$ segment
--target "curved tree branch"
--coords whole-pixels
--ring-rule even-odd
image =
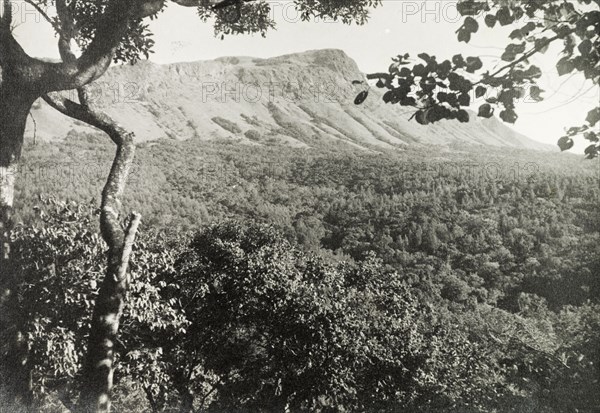
[[[114,345],[117,339],[120,320],[125,302],[125,298],[129,283],[127,276],[127,271],[134,242],[141,218],[136,212],[132,214],[128,227],[124,231],[120,221],[121,197],[133,162],[135,150],[134,135],[118,124],[106,114],[93,108],[89,101],[86,88],[78,89],[80,103],[76,103],[56,92],[43,96],[44,100],[61,113],[84,122],[105,132],[117,146],[115,157],[102,194],[100,224],[102,237],[109,247],[107,272],[96,301],[83,375],[84,379],[81,399],[77,408],[82,412],[110,412],[110,397],[113,381]]]
[[[33,0],[22,0],[25,2],[29,4],[34,7],[37,12],[58,32],[60,31],[60,27],[57,24],[38,3]]]
[[[542,45],[534,46],[533,48],[526,52],[519,58],[507,64],[499,69],[489,76],[489,78],[494,78],[505,70],[514,68],[520,63],[527,61],[529,58],[538,53],[544,48],[549,45],[553,42],[560,39],[564,39],[567,35],[572,34],[575,30],[571,30],[562,35],[557,35],[544,41]],[[481,80],[473,84],[475,85],[485,83]]]
[[[56,22],[33,0],[25,0],[28,4],[32,4],[53,26],[59,35],[59,50],[63,61],[59,63],[48,62],[28,56],[9,31],[12,21],[12,9],[10,0],[4,0],[4,14],[0,20],[0,68],[12,67],[22,84],[22,88],[33,91],[40,96],[50,92],[81,88],[102,76],[110,65],[117,49],[134,21],[156,14],[164,7],[166,0],[113,0],[109,1],[96,26],[94,37],[80,57],[76,58],[70,49],[70,42],[73,37],[73,19],[64,0],[56,0],[57,14],[58,18]],[[198,7],[199,0],[171,0],[182,7]],[[220,5],[228,2],[222,1],[214,3]]]

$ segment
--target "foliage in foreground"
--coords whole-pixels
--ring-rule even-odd
[[[518,120],[517,104],[525,99],[535,102],[544,101],[544,92],[538,83],[543,74],[539,67],[531,63],[531,59],[547,52],[554,43],[561,45],[560,57],[555,63],[557,74],[563,76],[579,74],[591,88],[598,87],[600,80],[600,2],[590,0],[520,0],[516,1],[494,0],[486,1],[462,0],[457,3],[457,11],[466,18],[456,32],[458,41],[468,43],[475,34],[487,28],[512,27],[500,64],[492,68],[478,56],[464,56],[460,53],[441,61],[426,53],[420,53],[418,63],[411,63],[407,54],[397,56],[387,72],[369,75],[369,79],[378,79],[377,87],[387,89],[382,99],[387,103],[397,104],[416,108],[413,118],[422,125],[438,122],[443,119],[452,119],[468,123],[470,115],[466,108],[478,101],[478,117],[491,118],[497,108],[500,118],[505,122],[513,124]],[[595,159],[600,152],[600,138],[597,125],[600,121],[600,106],[595,106],[579,121],[581,125],[568,128],[565,135],[556,142],[562,151],[570,149],[574,146],[573,137],[582,137],[589,142],[585,152],[586,159]],[[355,103],[360,104],[367,98],[368,88],[357,96]]]
[[[437,285],[413,282],[411,276],[391,270],[372,255],[358,262],[339,263],[304,252],[291,244],[269,225],[245,226],[232,222],[206,226],[190,241],[142,237],[136,247],[131,276],[131,288],[118,351],[116,411],[255,412],[287,411],[362,412],[407,410],[417,412],[507,412],[511,411],[560,412],[576,409],[590,413],[597,404],[596,379],[600,322],[599,307],[590,303],[553,312],[533,297],[525,312],[515,314],[486,303],[463,305],[436,296]],[[94,228],[94,212],[90,207],[49,201],[38,210],[38,222],[18,227],[14,234],[15,253],[23,272],[20,296],[29,311],[28,333],[35,367],[34,383],[43,411],[57,411],[77,398],[77,377],[98,279],[103,272],[103,246]]]

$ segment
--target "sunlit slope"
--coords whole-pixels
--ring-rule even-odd
[[[352,103],[361,86],[352,85],[352,81],[364,78],[355,62],[341,50],[318,50],[266,59],[243,57],[229,57],[208,61],[159,65],[148,62],[114,67],[92,89],[96,102],[126,127],[134,131],[139,141],[162,139],[230,139],[251,144],[277,144],[316,148],[341,142],[361,148],[401,148],[407,145],[421,144],[450,145],[463,144],[551,150],[550,146],[536,142],[514,131],[496,119],[484,120],[472,116],[472,122],[465,124],[447,120],[435,125],[423,126],[409,120],[411,113],[407,108],[382,103],[380,91],[373,87],[370,98],[361,106]],[[43,103],[38,102],[32,114],[37,126],[37,137],[44,140],[61,139],[71,131],[85,131],[85,126],[55,112]],[[30,118],[27,133],[29,140],[33,135],[33,122]]]

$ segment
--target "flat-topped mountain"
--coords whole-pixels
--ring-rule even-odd
[[[411,112],[408,108],[386,104],[381,99],[381,92],[373,87],[371,95],[363,105],[357,106],[352,102],[362,86],[353,85],[351,81],[364,78],[356,63],[341,50],[317,50],[266,59],[247,57],[226,57],[208,61],[160,65],[145,61],[137,64],[112,67],[93,87],[92,95],[96,103],[126,127],[134,131],[139,142],[164,138],[177,139],[232,139],[251,144],[281,144],[299,147],[310,147],[341,142],[360,148],[398,148],[414,144],[432,144],[445,146],[459,144],[500,146],[547,150],[551,147],[532,140],[514,131],[495,118],[484,120],[473,115],[470,123],[464,124],[453,121],[444,121],[434,125],[424,126],[409,120]],[[32,113],[37,125],[37,137],[46,140],[61,139],[71,132],[92,131],[81,123],[63,116],[39,101]],[[33,136],[33,123],[30,119],[26,136]]]

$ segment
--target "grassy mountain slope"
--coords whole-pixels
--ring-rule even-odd
[[[481,145],[548,150],[549,146],[533,141],[509,128],[496,119],[484,120],[474,117],[471,123],[444,122],[431,126],[424,126],[408,121],[410,115],[405,108],[383,104],[379,90],[372,90],[372,95],[362,106],[355,106],[352,101],[360,89],[350,82],[364,77],[354,61],[340,50],[318,50],[266,59],[257,59],[249,57],[229,57],[208,61],[162,65],[144,62],[131,66],[115,66],[94,86],[93,93],[96,102],[125,126],[135,131],[140,142],[168,138],[182,140],[197,137],[206,140],[218,138],[238,140],[250,144],[282,144],[294,147],[315,147],[343,142],[351,146],[362,148],[401,148],[414,144],[432,144],[445,146],[456,144]],[[37,123],[37,136],[43,140],[61,139],[71,131],[86,131],[86,127],[53,111],[43,103],[38,103],[32,113]],[[34,134],[31,120],[26,134],[30,137]]]

